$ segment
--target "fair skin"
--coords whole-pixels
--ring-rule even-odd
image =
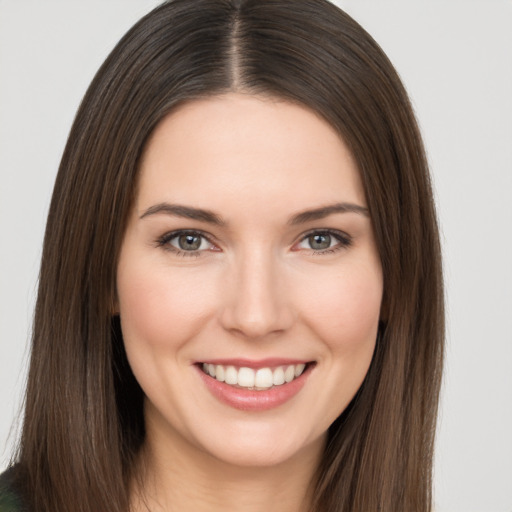
[[[382,273],[359,173],[349,150],[331,126],[307,108],[275,99],[233,93],[188,103],[162,120],[150,139],[141,166],[137,194],[122,246],[117,277],[119,311],[128,360],[145,394],[146,442],[144,448],[143,492],[135,485],[133,505],[134,511],[246,511],[275,510],[295,512],[308,510],[311,486],[325,445],[327,428],[350,402],[365,377],[373,355],[382,299]]]

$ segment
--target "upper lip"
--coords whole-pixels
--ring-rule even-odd
[[[310,363],[313,360],[292,358],[268,358],[256,360],[241,358],[217,358],[213,359],[207,359],[196,362],[198,364],[207,364],[240,367],[245,367],[255,369],[270,367],[269,368],[284,366]]]

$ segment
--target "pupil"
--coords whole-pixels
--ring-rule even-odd
[[[179,237],[179,245],[181,249],[186,250],[198,250],[201,244],[201,240],[199,236],[195,235],[186,234]]]
[[[329,248],[331,243],[331,239],[330,235],[328,235],[322,234],[324,235],[316,234],[318,235],[313,235],[309,237],[309,242],[312,249],[319,250],[325,249]]]

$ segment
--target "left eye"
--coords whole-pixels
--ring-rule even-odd
[[[327,232],[314,232],[306,236],[298,243],[297,247],[300,249],[307,249],[315,251],[324,251],[338,247],[347,247],[350,243],[349,237]]]

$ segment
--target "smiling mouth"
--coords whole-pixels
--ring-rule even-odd
[[[247,367],[238,367],[231,365],[227,365],[203,363],[199,365],[203,372],[219,382],[222,382],[236,388],[259,391],[263,391],[290,383],[302,375],[306,369],[314,363],[304,363],[284,365],[273,367],[266,367],[255,369]]]

